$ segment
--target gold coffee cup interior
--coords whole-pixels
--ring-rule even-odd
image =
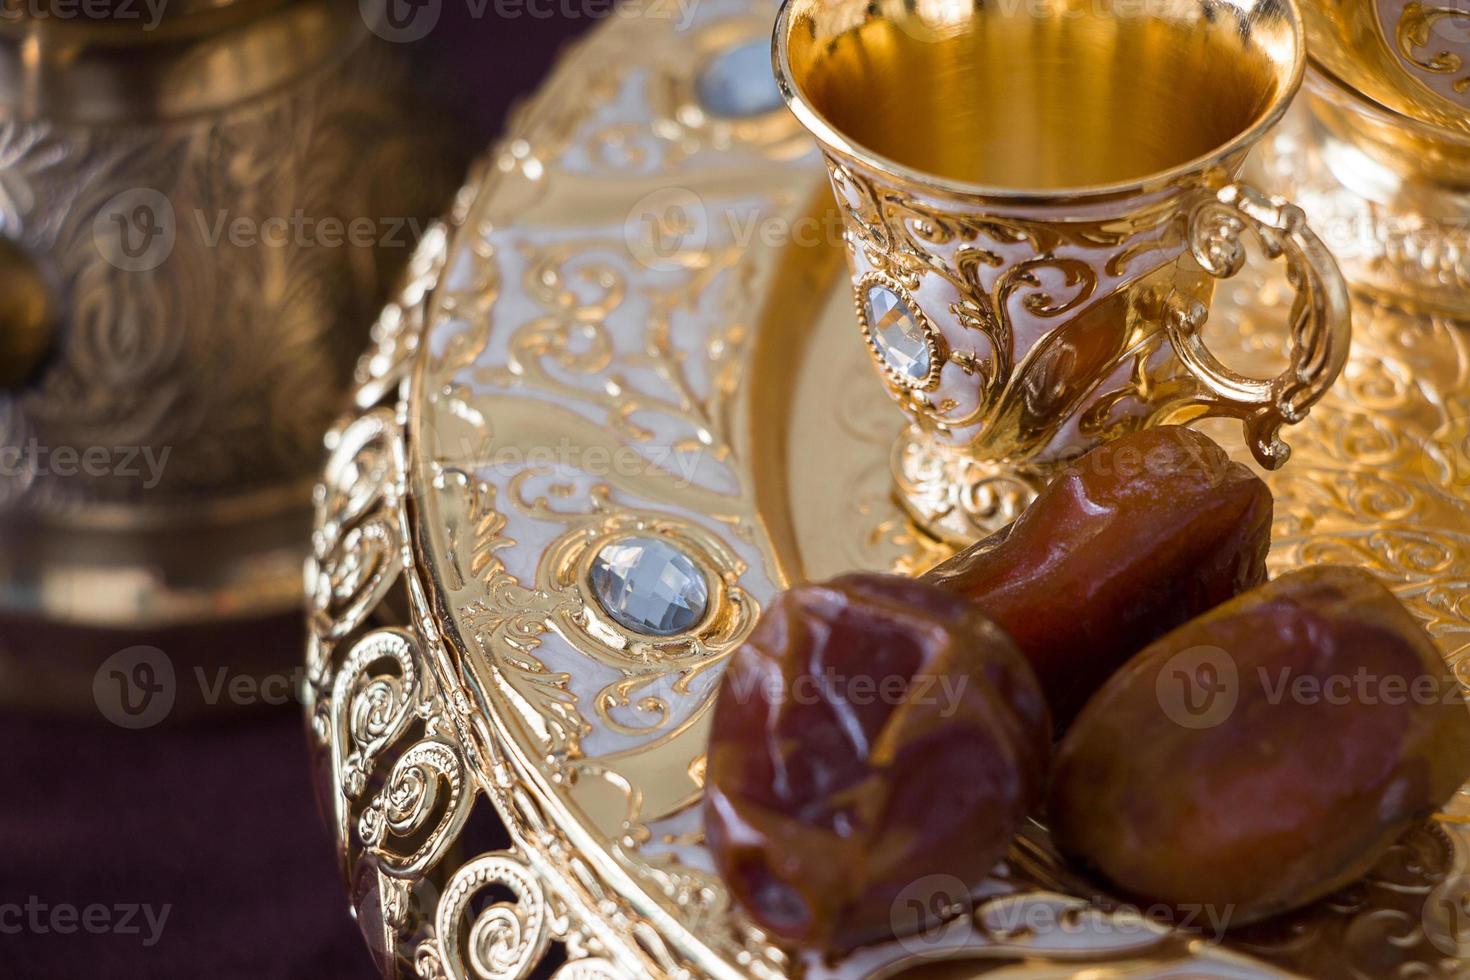
[[[958,182],[1010,189],[1065,189],[1136,181],[1211,155],[1260,121],[1293,83],[1300,49],[1290,8],[1283,3],[1239,4],[1150,0],[1007,3],[954,2],[880,3],[858,7],[822,0],[792,0],[787,27],[789,72],[798,94],[849,142],[912,170]]]

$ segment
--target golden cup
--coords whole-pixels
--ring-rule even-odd
[[[1456,132],[1470,140],[1470,0],[1303,0],[1303,13],[1312,59],[1325,73],[1385,109]]]
[[[1470,315],[1470,0],[1311,0],[1303,8],[1311,56],[1301,101],[1253,159],[1254,171],[1299,202],[1354,285],[1416,308],[1442,310],[1461,317]]]
[[[1008,522],[1026,505],[1056,466],[1100,442],[1139,427],[1216,416],[1237,417],[1259,462],[1275,469],[1289,456],[1279,429],[1303,418],[1343,368],[1350,339],[1348,290],[1331,256],[1294,206],[1235,180],[1246,153],[1280,117],[1301,83],[1305,60],[1302,26],[1292,0],[1032,0],[982,5],[965,0],[784,0],[774,33],[774,64],[787,103],[823,149],[843,221],[859,322],[891,394],[911,419],[892,460],[899,496],[918,523],[946,540],[966,541]],[[1240,272],[1247,260],[1249,231],[1267,256],[1283,258],[1297,295],[1289,316],[1289,364],[1274,378],[1248,378],[1219,360],[1202,337],[1215,282]]]

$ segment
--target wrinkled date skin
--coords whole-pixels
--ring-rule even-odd
[[[1470,775],[1470,718],[1458,684],[1423,628],[1387,589],[1364,570],[1325,566],[1284,576],[1190,623],[1139,654],[1091,700],[1059,746],[1046,811],[1062,851],[1086,863],[1133,897],[1180,906],[1204,906],[1236,926],[1294,908],[1335,891],[1366,873],[1396,839],[1451,798]]]
[[[1145,429],[1094,449],[1065,468],[1009,529],[962,552],[924,575],[924,579],[964,595],[1012,636],[1038,673],[1056,723],[1064,729],[1092,693],[1119,667],[1150,642],[1207,610],[1265,581],[1273,506],[1268,486],[1206,436],[1189,428],[1169,426]]]
[[[1050,751],[1050,724],[1042,691],[1025,660],[1005,634],[953,594],[903,577],[850,574],[828,583],[798,586],[780,595],[730,662],[715,705],[707,762],[704,815],[707,843],[730,890],[753,919],[772,934],[797,945],[837,953],[930,925],[900,900],[902,892],[925,875],[952,875],[975,887],[993,870],[1024,816],[1039,802]]]

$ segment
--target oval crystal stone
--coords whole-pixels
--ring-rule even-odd
[[[931,367],[930,349],[926,332],[904,298],[891,289],[880,284],[872,284],[867,287],[865,302],[870,334],[884,361],[900,377],[910,382],[919,383],[928,377]]]
[[[713,115],[730,118],[747,118],[762,115],[781,106],[782,98],[772,71],[769,40],[758,39],[732,47],[716,56],[700,75],[696,83],[697,96],[703,107]]]
[[[645,635],[665,637],[687,632],[703,620],[708,610],[709,596],[708,583],[688,555],[669,542],[655,537],[630,537],[609,543],[594,556],[589,577],[597,601],[612,619],[628,630]]]

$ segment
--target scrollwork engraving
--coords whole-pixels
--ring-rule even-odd
[[[419,874],[437,862],[443,851],[457,836],[467,818],[473,794],[469,792],[469,778],[459,749],[447,741],[427,738],[413,745],[397,760],[382,791],[373,797],[359,818],[359,836],[389,874],[402,878]],[[404,855],[395,851],[395,841],[422,838],[422,843]]]
[[[1470,73],[1465,60],[1470,49],[1470,23],[1470,9],[1411,2],[1403,8],[1394,34],[1399,54],[1411,65],[1434,75],[1452,76],[1448,86],[1458,96],[1470,96]],[[1437,30],[1452,23],[1461,33],[1464,52],[1437,45],[1436,38],[1442,44],[1453,32]]]
[[[543,955],[551,936],[548,927],[549,909],[539,878],[517,855],[506,852],[482,855],[466,863],[449,880],[434,916],[435,936],[419,947],[416,964],[419,976],[427,980],[522,980]],[[514,898],[488,905],[468,922],[467,959],[460,951],[473,898],[480,892],[497,887],[507,889]]]

